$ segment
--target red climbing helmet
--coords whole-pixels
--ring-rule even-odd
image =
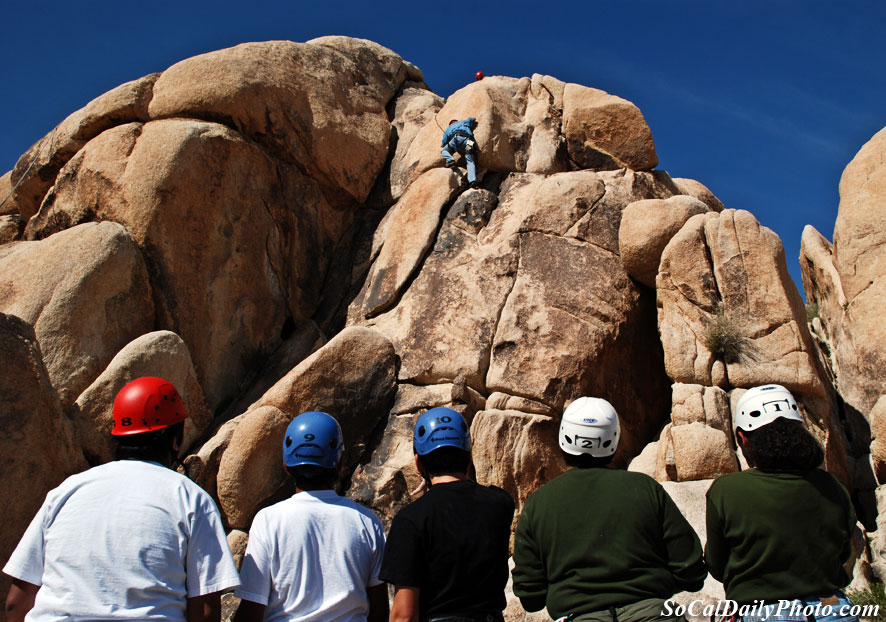
[[[169,381],[156,377],[142,377],[129,382],[118,392],[113,405],[113,428],[111,434],[116,436],[134,435],[159,430],[185,420],[187,416],[182,399],[175,387]]]
[[[484,77],[484,75],[482,71],[477,71],[475,75],[476,80],[478,81],[483,79]]]

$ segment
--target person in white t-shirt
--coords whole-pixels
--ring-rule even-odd
[[[170,468],[180,448],[187,414],[175,386],[159,377],[141,377],[123,387],[114,400],[112,434],[116,441],[116,460],[72,476],[50,492],[2,571],[13,579],[6,602],[7,622],[143,620],[167,620],[181,622],[217,622],[220,618],[220,594],[239,585],[239,578],[215,503],[206,491]]]
[[[284,438],[283,461],[287,471],[295,479],[296,495],[262,510],[256,516],[250,529],[248,545],[241,567],[242,586],[234,592],[242,600],[233,622],[287,621],[360,622],[387,622],[388,610],[387,587],[378,578],[385,542],[383,525],[373,512],[353,501],[337,494],[333,488],[338,478],[343,452],[342,432],[336,420],[326,413],[313,411],[300,414],[289,424]]]

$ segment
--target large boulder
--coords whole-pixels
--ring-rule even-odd
[[[646,199],[629,204],[623,211],[621,223],[618,233],[619,239],[619,252],[622,263],[630,276],[646,286],[654,287],[662,252],[670,240],[682,227],[690,217],[710,211],[707,205],[695,198],[682,195],[678,195],[665,199]]]
[[[495,485],[507,491],[515,501],[518,510],[516,517],[530,494],[565,470],[565,464],[560,454],[557,438],[559,422],[555,419],[541,415],[527,414],[516,411],[487,410],[477,414],[471,425],[471,435],[474,446],[473,459],[478,482],[487,485]]]
[[[323,38],[311,43],[280,41],[249,43],[189,58],[170,67],[157,79],[149,109],[150,118],[190,117],[224,122],[284,162],[296,163],[310,176],[358,201],[365,200],[387,158],[391,127],[385,109],[406,77],[406,68],[400,56],[375,43],[344,38]]]
[[[100,374],[119,350],[131,340],[154,328],[154,305],[145,262],[132,236],[120,224],[105,222],[83,224],[56,234],[42,241],[17,243],[0,260],[0,311],[20,317],[34,327],[51,381],[58,392],[62,407],[66,411],[74,401]]]
[[[56,176],[60,170],[74,154],[89,141],[104,131],[113,127],[134,122],[148,121],[148,104],[151,98],[153,86],[160,74],[151,74],[140,79],[125,83],[97,97],[81,109],[71,114],[49,134],[40,140],[21,156],[11,174],[11,182],[17,186],[10,201],[26,221],[37,212],[48,190],[54,185]]]
[[[331,209],[314,182],[291,170],[285,172],[254,144],[223,125],[183,118],[114,127],[88,143],[61,171],[54,192],[28,226],[28,235],[34,239],[87,219],[111,220],[125,224],[149,262],[158,311],[157,326],[177,332],[189,346],[210,407],[215,409],[234,396],[256,360],[278,347],[285,323],[305,323],[319,304],[325,264],[344,224]]]
[[[886,209],[883,202],[886,197],[886,167],[883,163],[886,150],[886,129],[879,132],[864,145],[845,169],[840,181],[840,203],[834,230],[833,247],[811,235],[804,237],[804,253],[810,265],[808,277],[803,273],[807,295],[819,304],[822,324],[832,341],[832,358],[842,396],[848,406],[865,416],[886,389],[881,372],[886,361],[886,326],[878,320],[886,298]]]
[[[4,363],[0,367],[0,425],[4,433],[0,436],[0,467],[4,475],[0,483],[0,492],[4,500],[4,525],[0,539],[0,558],[8,558],[42,503],[46,493],[69,475],[87,467],[82,455],[75,448],[72,432],[42,361],[40,347],[32,327],[17,317],[0,313],[0,357]],[[0,578],[0,591],[7,593],[10,578],[3,574]]]
[[[771,230],[761,226],[751,213],[741,210],[726,210],[720,213],[710,212],[692,217],[670,241],[663,252],[656,285],[659,309],[659,326],[668,374],[675,382],[724,387],[746,387],[775,382],[800,393],[826,397],[826,387],[807,325],[804,305],[788,274],[781,242]]]
[[[649,170],[659,164],[651,132],[640,110],[630,102],[597,89],[590,88],[575,84],[566,84],[563,96],[563,130],[570,158],[579,168],[608,169],[629,168],[635,170]]]
[[[345,478],[349,475],[371,444],[374,430],[390,409],[396,385],[396,357],[390,342],[374,330],[354,326],[343,331],[323,347],[302,362],[264,394],[240,419],[230,432],[226,447],[222,448],[218,467],[217,488],[220,508],[229,527],[246,529],[258,509],[291,489],[281,465],[282,438],[289,422],[301,412],[312,410],[327,412],[339,420],[345,439]]]

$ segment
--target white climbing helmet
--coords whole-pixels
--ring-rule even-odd
[[[752,388],[745,392],[739,400],[733,416],[733,427],[748,432],[756,430],[781,417],[794,420],[802,421],[797,403],[791,393],[781,385],[770,384]]]
[[[580,397],[571,403],[563,413],[559,430],[559,446],[565,452],[572,455],[589,454],[594,457],[609,457],[615,453],[618,443],[620,429],[618,415],[610,403],[604,399],[592,397]]]

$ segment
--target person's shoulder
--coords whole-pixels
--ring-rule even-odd
[[[339,505],[347,511],[360,516],[364,519],[370,521],[374,524],[381,525],[381,522],[377,515],[374,511],[355,500],[339,495],[337,501]]]
[[[747,486],[750,481],[753,480],[757,472],[753,468],[748,470],[738,471],[718,476],[712,483],[705,495],[709,498],[713,498],[719,495],[726,494],[731,490]]]
[[[478,494],[484,495],[494,502],[513,508],[515,505],[512,495],[505,490],[495,485],[478,485]]]

